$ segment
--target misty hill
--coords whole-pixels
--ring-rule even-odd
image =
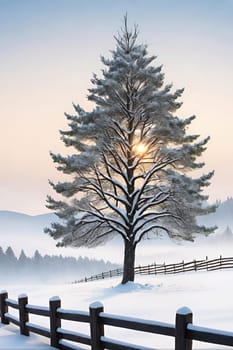
[[[33,216],[11,211],[0,211],[0,245],[5,251],[10,245],[18,257],[22,249],[23,249],[28,256],[32,256],[37,249],[44,255],[62,255],[62,256],[79,258],[80,256],[95,259],[102,259],[117,263],[122,262],[122,257],[120,256],[122,252],[122,248],[121,246],[118,252],[115,241],[106,253],[106,246],[91,249],[87,248],[63,247],[56,247],[57,241],[44,232],[44,227],[49,227],[52,222],[56,222],[58,219],[55,214],[45,214]],[[112,254],[113,251],[117,251],[117,254]]]
[[[200,218],[200,223],[210,226],[214,225],[218,226],[219,230],[225,230],[227,226],[233,229],[233,197],[230,197],[226,199],[228,200],[222,201],[217,201],[218,206],[215,213],[212,213],[207,215]]]
[[[45,214],[37,215],[33,216],[16,212],[10,211],[0,211],[0,245],[4,250],[10,245],[14,250],[17,256],[20,254],[21,249],[24,249],[26,253],[32,256],[37,248],[43,254],[61,254],[67,256],[72,256],[76,257],[77,253],[74,249],[56,248],[56,241],[49,236],[44,233],[44,228],[49,226],[53,222],[58,220],[55,214]]]
[[[123,259],[123,245],[120,237],[116,237],[105,245],[91,249],[83,247],[81,248],[74,248],[68,247],[66,248],[56,247],[56,241],[48,235],[43,232],[44,228],[50,225],[51,222],[57,221],[57,217],[53,214],[46,214],[34,216],[14,212],[4,211],[0,211],[0,246],[4,249],[11,245],[18,257],[22,248],[26,254],[32,256],[37,248],[43,254],[68,256],[72,256],[76,258],[80,256],[86,256],[89,258],[102,259],[117,263],[122,263]],[[232,237],[233,225],[233,198],[228,198],[226,201],[220,202],[216,212],[205,216],[200,219],[201,223],[210,226],[217,225],[219,228],[216,233],[211,235],[207,238],[196,239],[194,243],[180,242],[178,246],[168,238],[164,237],[159,239],[144,241],[138,246],[136,255],[138,264],[150,263],[161,258],[161,260],[170,258],[171,262],[175,261],[178,253],[179,259],[183,256],[185,259],[186,254],[193,254],[193,258],[202,257],[210,254],[210,249],[214,250],[214,256],[221,254],[231,256],[233,253],[233,241]],[[200,245],[204,246],[204,253],[201,252]],[[190,248],[193,253],[188,253]]]
[[[45,227],[49,226],[51,222],[57,221],[56,215],[51,213],[33,216],[11,211],[0,211],[0,233],[37,233],[42,232]],[[228,226],[233,229],[233,198],[229,197],[224,201],[217,201],[218,207],[215,213],[209,214],[200,218],[200,222],[207,225],[217,225],[222,230]]]
[[[0,211],[0,234],[3,233],[30,233],[43,232],[44,227],[50,225],[50,223],[57,219],[54,214],[47,214],[37,215],[33,216],[16,212],[10,211]]]
[[[220,237],[223,239],[221,240],[225,240],[224,241],[232,244],[233,242],[233,233],[231,229],[230,229],[228,225],[227,227]]]

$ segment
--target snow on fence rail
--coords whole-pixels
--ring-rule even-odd
[[[220,258],[209,260],[207,256],[206,259],[200,260],[194,260],[187,262],[183,261],[179,263],[165,264],[156,264],[156,263],[149,265],[135,267],[135,274],[146,275],[155,274],[173,274],[192,271],[206,270],[210,271],[222,269],[233,268],[233,257],[229,257],[223,258],[220,254]],[[86,277],[73,283],[79,283],[86,282],[119,276],[123,275],[123,271],[120,267],[119,269],[112,270],[91,276],[92,277]]]
[[[174,338],[174,350],[192,350],[192,340],[196,340],[214,344],[233,346],[233,332],[229,332],[213,329],[195,326],[192,322],[193,315],[190,309],[186,307],[182,307],[177,311],[174,325],[166,323],[123,316],[109,314],[104,312],[104,308],[102,304],[98,302],[90,304],[89,312],[74,310],[66,310],[61,308],[61,301],[59,297],[52,297],[49,301],[49,307],[42,307],[28,304],[28,298],[26,294],[21,294],[16,301],[8,298],[8,294],[5,290],[0,293],[0,306],[1,324],[7,324],[12,323],[19,327],[22,335],[29,336],[31,332],[50,338],[50,345],[56,348],[66,350],[72,350],[76,348],[74,343],[84,344],[89,345],[91,350],[102,350],[106,349],[115,350],[149,350],[156,349],[132,344],[113,339],[105,336],[105,325],[149,333],[169,336]],[[88,323],[90,326],[90,335],[83,334],[62,328],[62,320]],[[30,313],[50,318],[50,328],[46,328],[29,322]],[[18,317],[14,316],[9,313],[9,308],[13,308],[18,310]]]

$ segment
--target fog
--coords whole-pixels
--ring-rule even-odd
[[[117,237],[103,245],[95,248],[57,248],[55,240],[43,232],[44,227],[49,226],[55,218],[54,214],[49,214],[34,216],[11,212],[2,211],[0,214],[0,246],[4,254],[10,246],[14,253],[13,263],[5,263],[0,264],[0,276],[2,281],[15,281],[16,279],[25,283],[35,283],[43,281],[43,283],[54,283],[71,282],[78,279],[113,269],[122,264],[123,260],[123,243],[121,237]],[[168,236],[154,237],[154,239],[144,240],[139,244],[136,250],[136,265],[142,265],[155,263],[175,263],[183,260],[188,261],[196,259],[205,259],[207,255],[209,259],[218,258],[221,254],[223,257],[232,256],[233,244],[233,236],[232,232],[233,224],[233,198],[228,198],[227,200],[219,204],[217,211],[202,218],[202,223],[209,225],[218,225],[217,231],[207,237],[197,236],[193,242],[177,241],[171,241]],[[23,267],[23,259],[19,262],[14,262],[20,260],[20,256],[23,249],[27,259]]]

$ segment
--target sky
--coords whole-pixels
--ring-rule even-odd
[[[67,130],[67,124],[64,112],[73,113],[72,103],[78,103],[87,110],[93,107],[86,99],[92,73],[101,73],[100,55],[109,56],[111,50],[115,48],[115,37],[123,24],[123,17],[127,13],[130,26],[139,25],[139,41],[147,44],[149,53],[157,56],[156,65],[162,64],[166,83],[173,83],[174,88],[185,88],[182,98],[183,105],[178,115],[183,118],[195,114],[197,117],[190,129],[190,133],[198,133],[203,138],[209,135],[211,139],[202,159],[207,163],[203,171],[215,170],[215,176],[206,192],[210,197],[210,202],[233,195],[232,183],[233,173],[233,94],[232,90],[233,74],[233,0],[62,0],[0,0],[0,123],[1,127],[0,148],[0,210],[13,210],[33,215],[49,212],[45,206],[47,194],[53,194],[47,180],[58,181],[61,175],[56,169],[48,152],[67,154],[59,135],[59,130]]]

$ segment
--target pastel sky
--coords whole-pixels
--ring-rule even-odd
[[[66,121],[63,112],[72,112],[72,102],[79,103],[85,108],[92,108],[86,99],[87,92],[93,72],[99,73],[101,69],[100,55],[108,56],[110,50],[115,48],[114,38],[123,23],[123,15],[128,12],[129,25],[139,24],[139,40],[148,45],[149,53],[158,56],[156,64],[163,64],[166,82],[173,83],[175,88],[186,88],[182,98],[183,105],[178,115],[185,117],[195,114],[197,118],[189,131],[199,133],[203,138],[210,134],[211,140],[203,157],[206,164],[204,172],[214,169],[215,173],[211,186],[207,190],[211,201],[233,195],[233,88],[233,0],[36,0],[0,0],[0,123],[1,127],[0,148],[0,210],[14,210],[34,215],[47,212],[45,207],[46,195],[52,193],[47,179],[58,180],[60,176],[50,158],[49,152],[67,154],[59,137],[59,129],[66,129]]]

